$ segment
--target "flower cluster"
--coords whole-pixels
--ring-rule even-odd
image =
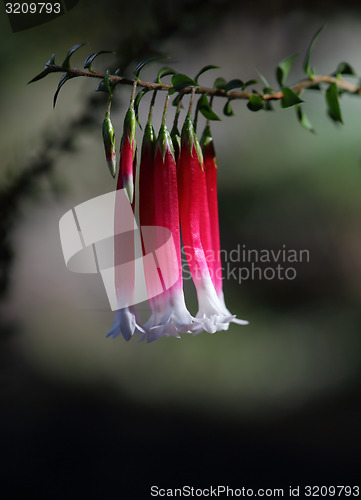
[[[136,147],[135,134],[136,122],[133,98],[126,114],[121,145],[117,189],[125,189],[135,213],[139,214],[138,221],[141,229],[156,228],[153,237],[155,247],[160,247],[164,238],[164,229],[168,230],[174,245],[174,251],[162,252],[163,289],[160,293],[156,291],[154,270],[146,260],[147,248],[143,239],[142,244],[145,279],[151,316],[145,324],[141,324],[134,306],[121,307],[116,313],[113,326],[108,336],[117,337],[120,333],[128,341],[134,333],[140,334],[140,340],[153,341],[163,336],[172,336],[180,338],[180,333],[199,334],[202,330],[211,333],[228,329],[231,322],[243,325],[248,322],[238,319],[230,313],[224,302],[219,230],[217,191],[217,167],[212,137],[208,121],[200,143],[197,137],[191,115],[194,93],[180,135],[177,126],[180,107],[179,103],[173,128],[170,134],[166,124],[168,95],[166,99],[162,123],[157,138],[152,125],[152,114],[156,93],[154,92],[147,124],[144,131],[139,169],[136,168]],[[181,254],[181,238],[187,250],[187,261],[197,293],[198,311],[194,318],[188,310],[184,299]],[[134,291],[135,281],[134,268],[127,277],[127,289],[129,294],[129,282]],[[122,282],[118,280],[115,270],[115,283],[117,296],[122,297]],[[109,142],[104,141],[107,159],[113,156],[113,150],[109,152]],[[170,286],[167,286],[167,277],[175,277]],[[115,222],[121,215],[115,207]],[[115,255],[120,251],[115,241]],[[136,192],[136,180],[139,187]],[[105,119],[110,120],[109,113]]]

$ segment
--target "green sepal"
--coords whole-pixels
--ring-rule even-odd
[[[140,62],[137,66],[134,71],[134,75],[138,78],[139,78],[140,72],[143,68],[143,67],[152,62],[163,59],[167,59],[169,57],[168,56],[161,56],[154,56],[146,59]]]
[[[176,125],[174,124],[171,130],[170,135],[171,137],[174,150],[176,159],[178,159],[180,151],[181,145],[181,140],[180,133]]]
[[[46,63],[42,72],[36,76],[30,81],[29,80],[28,84],[38,81],[46,76],[53,71],[51,67],[51,66],[55,65],[55,54],[52,54],[52,55],[48,61]]]
[[[167,150],[169,150],[173,158],[176,162],[175,153],[172,140],[167,127],[165,124],[162,124],[158,135],[156,146],[156,151],[158,147],[161,151],[163,162],[164,163]]]
[[[157,75],[156,81],[158,84],[162,84],[161,79],[161,78],[165,76],[172,75],[176,74],[176,71],[170,67],[168,66],[163,66],[159,71]]]
[[[124,120],[122,143],[123,143],[126,137],[127,137],[131,145],[132,143],[133,145],[133,157],[134,159],[135,151],[135,147],[136,143],[135,139],[136,131],[136,121],[135,112],[133,107],[129,107],[126,113]]]
[[[148,121],[145,127],[143,136],[142,145],[142,153],[144,149],[143,148],[148,147],[150,151],[150,154],[153,155],[154,151],[154,146],[156,142],[156,137],[154,129],[152,123]]]
[[[326,91],[325,98],[326,96],[326,101],[329,115],[333,121],[343,123],[339,101],[338,94],[338,88],[335,82],[332,82]]]
[[[310,62],[312,51],[317,40],[319,36],[324,28],[324,24],[323,26],[321,26],[313,37],[311,41],[304,60],[303,68],[305,72],[311,80],[313,79],[314,75],[315,74],[314,69],[311,68],[310,63]]]
[[[174,87],[169,90],[169,95],[171,95],[178,91],[184,89],[182,88],[198,86],[198,84],[192,79],[186,75],[178,73],[176,73],[172,78],[172,86]]]
[[[182,145],[184,142],[186,143],[190,153],[192,156],[193,147],[193,143],[194,129],[192,120],[190,114],[187,114],[182,128],[181,137]]]
[[[264,101],[262,97],[257,94],[252,94],[249,99],[248,103],[247,104],[248,109],[254,112],[258,111],[264,108]]]
[[[206,146],[212,142],[213,142],[213,138],[211,132],[210,126],[207,124],[205,127],[201,137],[200,143],[202,148],[206,147]]]
[[[223,111],[224,115],[230,117],[228,116],[233,116],[234,114],[229,100],[228,100],[225,105],[223,109]]]
[[[264,75],[257,71],[260,78],[262,82],[266,88],[271,88],[269,83],[267,79],[264,76]]]
[[[62,66],[62,68],[66,70],[70,70],[71,68],[70,63],[70,59],[73,53],[79,49],[81,47],[85,45],[85,43],[80,43],[82,44],[77,44],[72,47],[68,52],[61,66]]]
[[[53,102],[53,107],[55,108],[58,96],[61,89],[64,84],[69,80],[76,77],[76,75],[72,75],[68,73],[65,73],[61,78],[58,85],[57,89],[54,95]]]
[[[202,149],[197,136],[195,132],[194,131],[193,141],[194,139],[194,144],[197,156],[201,166],[202,170],[204,169],[204,163]]]
[[[216,79],[213,85],[213,88],[219,90],[226,90],[227,85],[227,81],[224,78],[220,77]]]
[[[216,115],[212,109],[206,96],[206,95],[202,94],[198,101],[197,106],[199,110],[208,120],[221,121],[221,119]]]
[[[315,131],[311,123],[306,115],[303,110],[303,107],[299,104],[297,104],[295,110],[296,108],[296,113],[299,123],[307,130],[313,133],[315,133]]]
[[[281,87],[283,86],[286,80],[291,69],[295,59],[297,58],[299,54],[294,54],[285,59],[278,64],[276,71],[276,77],[278,82]]]
[[[282,108],[286,108],[305,102],[301,99],[299,97],[293,90],[288,87],[282,87],[283,98],[281,100],[281,106]]]
[[[92,54],[87,57],[84,63],[84,69],[88,69],[91,72],[93,72],[92,64],[95,59],[98,55],[109,53],[113,53],[115,52],[104,50],[97,52]]]
[[[204,73],[212,69],[220,69],[220,67],[218,66],[212,65],[208,65],[204,67],[195,75],[194,80],[198,85],[198,78]]]

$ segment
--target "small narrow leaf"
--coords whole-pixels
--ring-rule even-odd
[[[52,54],[50,58],[46,63],[45,65],[45,69],[52,65],[55,65],[55,54]]]
[[[143,67],[152,62],[159,60],[168,58],[168,56],[163,56],[165,55],[161,56],[155,56],[148,58],[144,60],[138,64],[134,71],[134,75],[138,78],[139,78],[140,72],[143,68]]]
[[[310,44],[308,49],[304,60],[303,68],[305,72],[309,77],[311,79],[313,78],[314,74],[314,70],[310,67],[310,62],[312,51],[317,40],[321,33],[324,28],[324,24],[323,26],[321,26],[313,37]]]
[[[338,94],[338,88],[335,82],[332,82],[326,91],[326,100],[329,116],[336,122],[344,123],[343,122],[339,103]]]
[[[88,69],[91,72],[93,72],[92,64],[95,58],[99,55],[109,53],[113,53],[115,52],[104,50],[97,52],[92,54],[87,57],[84,63],[84,69]]]
[[[266,88],[271,88],[269,83],[267,79],[259,72],[257,71],[260,78],[263,84],[264,84]]]
[[[248,103],[247,104],[248,109],[255,112],[256,111],[263,109],[264,105],[264,101],[261,96],[260,96],[256,94],[252,94],[249,99]]]
[[[356,76],[356,74],[354,70],[350,64],[346,62],[342,62],[340,63],[339,63],[336,70],[333,74],[333,76],[342,75],[342,74],[347,75]]]
[[[296,108],[296,113],[298,120],[303,127],[307,130],[313,133],[315,133],[315,131],[311,123],[308,118],[304,112],[303,107],[299,104],[297,104],[295,110]]]
[[[176,71],[170,67],[168,66],[163,66],[159,71],[157,75],[156,82],[159,84],[163,83],[161,81],[161,79],[165,76],[172,75],[176,74]]]
[[[174,106],[178,106],[179,101],[181,100],[183,96],[182,94],[179,94],[173,99],[172,104]],[[183,109],[183,107],[181,104],[181,108]]]
[[[283,99],[282,97],[281,103],[281,107],[283,108],[287,108],[303,102],[303,100],[299,98],[299,96],[289,88],[287,87],[282,87]]]
[[[140,123],[139,120],[139,107],[141,100],[145,94],[151,90],[150,88],[143,88],[143,89],[139,91],[135,99],[134,104],[134,109],[136,120],[141,129],[142,128]]]
[[[286,80],[294,62],[294,61],[298,56],[298,54],[293,54],[295,55],[290,56],[279,63],[279,64],[276,70],[276,77],[278,82],[281,87],[283,86]]]
[[[198,102],[197,106],[200,112],[209,120],[213,120],[220,121],[221,119],[216,115],[212,109],[206,96],[203,94],[200,98]]]
[[[236,88],[241,88],[239,89],[244,90],[245,86],[245,84],[242,80],[238,79],[234,79],[232,80],[231,80],[227,83],[225,88],[226,92]]]
[[[192,79],[186,75],[178,73],[176,73],[172,78],[172,84],[173,88],[169,91],[170,96],[171,95],[178,91],[183,89],[184,88],[189,87],[198,86],[196,82]]]
[[[227,86],[227,82],[224,78],[220,77],[215,80],[213,87],[214,88],[218,90],[225,90]]]
[[[253,79],[246,81],[244,85],[244,88],[247,88],[248,86],[255,85],[259,83],[257,80]]]
[[[59,93],[63,85],[69,80],[75,77],[74,75],[70,75],[69,73],[65,73],[61,78],[58,85],[57,89],[54,95],[53,101],[53,105],[54,109],[55,107]]]
[[[233,116],[234,114],[230,104],[230,101],[228,100],[225,105],[223,109],[223,113],[227,116]]]
[[[48,61],[45,64],[44,68],[45,68],[41,73],[37,75],[30,81],[27,83],[29,84],[40,80],[46,76],[53,71],[50,66],[55,65],[55,54],[52,54],[52,55]]]
[[[27,83],[29,84],[40,80],[46,76],[53,71],[49,68],[44,69],[41,73],[37,75],[31,80]]]
[[[212,65],[208,65],[204,67],[203,67],[197,74],[194,78],[194,80],[197,84],[198,82],[198,80],[199,76],[200,76],[207,71],[211,70],[212,69],[220,69],[220,67],[218,66]]]
[[[81,47],[85,45],[85,43],[80,43],[82,44],[77,44],[72,47],[68,52],[61,66],[65,69],[71,69],[70,64],[70,59],[73,53],[79,49]]]

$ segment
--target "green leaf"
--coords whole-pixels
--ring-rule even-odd
[[[178,73],[176,73],[172,78],[172,84],[173,88],[169,91],[170,96],[171,95],[178,91],[183,89],[184,88],[189,87],[198,86],[196,82],[186,75]]]
[[[214,88],[218,90],[225,90],[227,86],[227,82],[224,78],[220,77],[215,80],[213,87]]]
[[[159,71],[157,75],[156,81],[158,84],[162,84],[161,79],[163,77],[169,75],[173,75],[177,72],[175,70],[168,66],[163,66]]]
[[[134,104],[134,109],[136,120],[141,129],[142,128],[139,119],[139,107],[141,100],[145,94],[149,92],[152,89],[148,88],[143,88],[143,89],[139,91],[135,99]]]
[[[70,64],[70,59],[73,53],[79,49],[81,47],[85,45],[85,43],[80,43],[82,44],[77,44],[72,47],[68,52],[61,66],[63,68],[68,70],[71,69]]]
[[[344,123],[343,122],[339,103],[338,94],[338,88],[335,82],[332,82],[326,91],[326,100],[329,116],[336,122]]]
[[[228,100],[225,105],[223,109],[223,113],[227,116],[233,116],[234,114],[230,104],[230,101]]]
[[[66,74],[63,74],[60,80],[56,91],[54,95],[53,102],[53,106],[55,109],[55,107],[59,93],[63,85],[69,80],[75,77],[74,75],[70,75],[69,73],[64,73]]]
[[[244,85],[244,88],[247,88],[248,86],[255,85],[259,83],[257,80],[253,79],[246,81]]]
[[[260,96],[256,94],[252,94],[249,99],[248,103],[247,104],[248,109],[255,112],[256,111],[263,109],[264,105],[264,101],[261,96]]]
[[[268,81],[261,73],[257,71],[258,74],[262,82],[265,86],[267,88],[271,88],[270,85]]]
[[[105,77],[98,85],[96,89],[96,91],[102,91],[107,93],[111,96],[114,89],[115,83],[110,82],[110,71],[108,70],[106,70]]]
[[[287,87],[282,87],[283,99],[282,97],[281,103],[281,107],[283,108],[287,108],[303,102],[303,100],[299,98],[299,96],[289,88]]]
[[[216,115],[212,109],[206,96],[203,94],[198,101],[197,106],[200,112],[209,120],[213,120],[220,121],[221,119]]]
[[[321,33],[324,28],[324,25],[322,25],[313,37],[310,44],[305,57],[304,61],[303,68],[305,72],[309,77],[311,79],[313,78],[314,74],[314,70],[310,67],[310,62],[312,51],[317,40]]]
[[[333,76],[334,76],[343,75],[341,74],[347,75],[356,76],[356,74],[354,70],[350,64],[346,62],[343,62],[339,63],[336,70],[333,74]]]
[[[220,67],[218,66],[212,65],[208,65],[204,67],[203,67],[197,74],[194,78],[194,80],[197,84],[198,83],[198,79],[199,77],[200,76],[207,71],[213,69],[220,69]]]
[[[168,58],[168,56],[154,56],[144,60],[138,64],[134,71],[134,75],[138,78],[139,78],[140,72],[143,68],[143,67],[152,62],[159,60]]]
[[[276,77],[278,82],[281,87],[283,86],[286,80],[294,62],[294,61],[298,56],[298,54],[293,54],[295,55],[290,56],[279,63],[279,64],[276,70]]]
[[[245,86],[244,82],[242,80],[238,79],[234,79],[232,80],[231,80],[227,83],[225,88],[226,92],[236,88],[241,88],[239,89],[244,90]]]
[[[84,63],[84,69],[87,69],[91,72],[93,72],[92,64],[95,58],[99,55],[109,53],[113,53],[115,52],[103,50],[92,54],[87,57]]]
[[[297,104],[295,110],[296,108],[296,113],[298,120],[303,127],[307,130],[313,133],[315,133],[315,131],[311,123],[308,118],[304,112],[303,107],[299,104]]]
[[[173,99],[172,104],[174,106],[178,106],[178,102],[182,99],[183,95],[184,94],[179,94]],[[183,109],[183,105],[181,105],[182,110]]]
[[[41,73],[36,76],[30,81],[29,80],[28,84],[38,81],[54,71],[49,67],[55,65],[55,54],[52,54],[52,55],[48,61],[46,63],[44,67],[45,68]]]

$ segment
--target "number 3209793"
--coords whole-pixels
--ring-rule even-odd
[[[54,14],[61,14],[61,4],[59,3],[33,2],[29,3],[25,2],[17,2],[13,3],[9,2],[5,4],[6,12],[8,14]]]

